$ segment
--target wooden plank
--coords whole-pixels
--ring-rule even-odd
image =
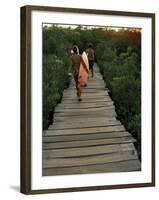
[[[96,94],[100,96],[101,95],[105,95],[105,93],[108,97],[108,90],[106,88],[97,86],[90,86],[92,87],[84,88],[82,94],[82,95],[85,94],[91,95],[95,95]],[[68,94],[69,95],[76,94],[77,90],[76,92],[76,88],[70,88],[66,90],[62,93],[65,95]]]
[[[74,116],[73,118],[70,116],[66,116],[68,117],[57,117],[52,121],[55,122],[69,122],[73,120],[73,122],[86,122],[84,121],[95,123],[93,122],[100,121],[104,121],[102,120],[109,121],[114,121],[117,119],[114,117],[104,117],[104,118],[99,116],[99,117],[94,116],[90,116],[89,118],[86,116],[83,117],[79,116]]]
[[[104,81],[102,77],[101,78],[101,74],[97,73],[99,74],[95,74],[95,75],[92,79],[92,77],[89,78],[88,83],[95,82],[100,83],[104,83]]]
[[[103,106],[108,107],[113,105],[113,102],[111,101],[107,102],[97,102],[87,103],[83,102],[81,103],[77,102],[73,104],[69,103],[71,104],[63,103],[61,105],[61,103],[57,105],[56,109],[57,108],[64,108],[64,109],[68,108],[66,109],[71,108],[78,108],[76,109],[81,108],[88,108],[101,107]]]
[[[83,91],[83,95],[94,96],[94,95],[97,96],[104,96],[102,95],[107,96],[108,96],[108,91],[104,89],[105,90],[101,90],[101,88],[99,89],[95,88],[97,89],[86,88],[88,89],[84,89]],[[71,91],[67,91],[71,94],[72,91],[73,93],[72,89]]]
[[[51,125],[57,124],[57,122],[61,122],[61,126],[63,124],[77,124],[77,128],[78,127],[81,128],[78,124],[86,123],[85,124],[93,123],[95,127],[95,125],[96,123],[98,127],[100,123],[101,124],[105,126],[110,125],[108,124],[113,125],[120,124],[122,123],[113,116],[107,117],[100,116],[98,117],[92,116],[89,118],[86,116],[88,115],[81,117],[81,115],[78,115],[74,117],[69,116],[59,117],[57,117],[53,119],[53,124]],[[89,126],[89,127],[93,127],[91,126],[93,125]]]
[[[102,90],[108,91],[106,90],[108,90],[106,86],[103,82],[97,82],[99,81],[95,82],[88,82],[87,87],[85,87],[83,91],[85,92],[85,90],[89,89]],[[74,82],[70,87],[64,90],[65,91],[72,91],[72,90],[76,91],[76,87]]]
[[[89,86],[97,86],[101,88],[107,88],[104,86],[106,86],[104,82],[102,81],[104,80],[101,80],[97,79],[99,80],[93,79],[95,80],[90,80],[87,82],[87,86],[84,88],[89,88]],[[72,88],[76,89],[75,86],[75,81],[68,89]]]
[[[89,140],[105,139],[110,139],[114,136],[112,135],[116,135],[116,137],[119,137],[117,136],[117,132],[116,134],[110,133],[104,134],[106,133],[97,133],[95,134],[91,134],[75,135],[77,134],[69,135],[60,135],[56,136],[58,135],[48,137],[44,136],[43,138],[43,142],[51,143],[54,142],[68,142]],[[118,138],[116,140],[116,142],[114,138],[114,141],[115,143],[118,143]],[[125,140],[128,138],[124,138],[123,136],[123,140]]]
[[[99,91],[104,91],[102,92],[108,91],[108,88],[104,85],[106,84],[101,83],[97,83],[91,82],[93,83],[88,83],[87,88],[86,86],[83,90],[84,93],[86,90],[90,90],[90,91],[94,90]],[[63,91],[76,91],[76,87],[75,84],[66,89]]]
[[[43,171],[43,176],[63,175],[75,174],[79,174],[100,173],[117,172],[125,172],[136,171],[140,171],[141,169],[141,165],[138,159],[134,159],[136,160],[129,160],[116,162],[103,164],[99,164],[86,166],[73,167],[69,167],[59,168],[60,167],[54,168],[44,168]]]
[[[92,86],[96,85],[101,87],[105,87],[106,85],[103,79],[99,78],[96,79],[96,78],[92,79],[89,79],[87,83],[87,87],[86,88],[88,88],[88,87],[94,85]],[[75,81],[73,81],[72,84],[71,83],[69,88],[73,87],[74,89],[75,87]]]
[[[72,105],[68,106],[61,106],[63,105],[56,106],[55,110],[58,111],[73,111],[71,110],[75,111],[82,110],[80,111],[85,110],[89,110],[87,111],[91,110],[110,109],[115,109],[114,105],[113,104],[109,105],[105,104],[107,105],[91,105],[85,106],[81,104],[80,103],[78,107],[77,103],[74,107],[73,105],[71,106]]]
[[[83,115],[85,116],[96,115],[98,120],[98,115],[99,117],[106,116],[110,116],[115,117],[116,115],[116,113],[114,109],[110,108],[104,109],[106,108],[98,108],[96,109],[90,109],[88,112],[88,109],[77,109],[79,110],[74,109],[66,110],[67,111],[63,110],[58,110],[56,111],[55,109],[54,116],[71,116],[69,115],[76,116],[81,116],[81,119]]]
[[[93,79],[90,78],[87,83],[88,83],[87,86],[89,86],[91,82],[91,85],[97,85],[95,84],[100,85],[103,86],[101,87],[105,86],[105,82],[101,79],[102,80],[96,80],[95,78]],[[86,88],[87,88],[87,87],[86,86]]]
[[[72,120],[78,121],[76,120],[81,121],[87,121],[85,120],[92,121],[101,121],[99,120],[103,121],[101,120],[110,121],[112,118],[112,120],[116,120],[116,116],[115,113],[108,112],[106,113],[101,113],[103,112],[98,113],[98,117],[96,114],[98,112],[95,112],[95,114],[91,112],[92,113],[85,113],[85,112],[80,114],[76,113],[72,113],[72,116],[69,112],[69,115],[62,113],[55,113],[53,119],[54,120],[56,121],[56,119],[59,120],[61,119],[73,121]]]
[[[108,95],[107,91],[106,90],[92,89],[94,90],[90,89],[84,89],[84,92],[81,94],[84,96],[88,96],[92,95],[93,97],[93,95],[98,96],[103,96]],[[63,92],[64,97],[65,96],[68,95],[72,95],[76,94],[76,91],[72,90],[70,90]]]
[[[133,144],[132,143],[129,143],[125,144],[121,144],[105,145],[86,147],[61,149],[45,150],[43,152],[43,157],[44,159],[57,158],[77,157],[93,155],[104,154],[113,153],[115,152],[136,151]]]
[[[73,108],[69,107],[71,108],[61,107],[63,108],[59,107],[56,107],[55,109],[55,113],[60,113],[58,112],[62,113],[60,112],[65,113],[63,112],[69,113],[67,112],[72,113],[84,112],[95,111],[101,111],[105,110],[106,112],[110,111],[108,112],[113,112],[114,114],[115,107],[112,105],[108,106],[100,106],[92,107],[86,108],[88,107],[81,107]]]
[[[55,135],[65,135],[80,134],[80,135],[85,134],[104,133],[110,133],[115,132],[120,133],[121,131],[125,131],[125,130],[124,126],[120,125],[115,125],[117,126],[111,126],[95,127],[90,127],[86,129],[87,128],[83,128],[69,129],[63,129],[55,130],[49,129],[46,131],[44,131],[44,135],[48,136]]]
[[[95,95],[95,96],[96,97],[103,95],[108,96],[109,96],[108,94],[108,90],[104,88],[104,89],[100,87],[94,86],[88,88],[86,88],[88,89],[84,88],[82,94],[82,95],[86,95],[91,96],[89,95]],[[72,95],[76,94],[77,90],[76,92],[76,88],[70,88],[68,89],[63,92],[64,96],[67,94],[68,95]],[[97,94],[96,96],[95,94]]]
[[[75,158],[59,158],[44,160],[43,165],[44,168],[63,167],[82,166],[85,165],[100,164],[116,162],[121,161],[136,159],[138,158],[137,154],[131,151],[127,151],[125,152],[123,154],[123,152],[107,154],[94,156],[90,156]]]
[[[99,96],[93,97],[95,96],[91,96],[87,97],[89,96],[86,97],[82,96],[82,101],[78,103],[86,102],[90,102],[105,101],[111,101],[111,100],[110,96],[107,96],[103,97]],[[73,101],[78,102],[78,99],[75,93],[74,96],[70,96],[64,97],[62,98],[62,102],[69,102],[67,101],[72,102]]]
[[[72,148],[83,147],[96,146],[105,145],[118,144],[133,143],[137,141],[131,136],[131,135],[126,132],[122,132],[119,134],[118,135],[113,133],[111,137],[111,138],[104,139],[88,140],[78,141],[68,142],[57,142],[47,143],[43,143],[43,149],[59,149]]]
[[[101,79],[99,80],[103,81],[103,79],[100,72],[98,71],[97,70],[94,74],[94,78],[93,76],[92,78],[90,73],[89,80],[89,81],[94,80]]]
[[[107,102],[111,102],[112,100],[110,98],[110,97],[106,99],[96,98],[83,99],[82,103],[81,101],[80,103],[77,98],[71,99],[71,102],[70,99],[62,99],[61,104],[74,104],[72,103],[78,104],[76,103],[80,104],[84,103],[82,104],[87,103],[98,103],[96,102],[100,103],[103,102],[101,103],[105,102],[103,103]]]
[[[104,82],[102,77],[100,73],[98,72],[97,71],[94,75],[94,77],[89,77],[89,81],[87,82],[95,81],[100,80],[98,81]]]
[[[114,111],[109,112],[109,110],[103,110],[103,112],[101,111],[96,111],[82,112],[83,111],[77,112],[62,112],[64,113],[60,112],[54,113],[54,118],[56,118],[56,116],[60,117],[60,116],[64,117],[65,116],[73,116],[71,117],[77,116],[81,116],[81,117],[85,116],[85,117],[87,116],[88,118],[93,115],[95,116],[99,116],[102,117],[100,116],[107,117],[109,116],[116,117],[116,112]]]
[[[108,94],[106,93],[101,93],[97,94],[99,93],[93,95],[92,93],[84,93],[83,92],[82,97],[86,99],[87,98],[96,98],[94,99],[98,98],[102,98],[100,99],[104,98],[103,99],[108,97],[109,98]],[[77,98],[76,93],[77,92],[73,92],[69,94],[64,93],[63,96],[64,100],[65,99]]]
[[[83,89],[90,88],[96,88],[94,89],[106,88],[106,87],[103,81],[100,81],[100,78],[98,82],[98,80],[94,80],[94,83],[93,81],[89,81],[87,84],[87,85],[88,86]]]
[[[104,79],[97,78],[99,79],[93,78],[95,79],[89,79],[87,83],[87,87],[91,85],[102,85],[102,87],[106,85],[105,84],[103,80]]]
[[[89,87],[89,84],[88,86],[84,88],[83,93],[103,93],[107,92],[107,90],[104,86],[103,84],[98,85],[96,84],[93,85],[93,84],[90,85],[94,87]],[[64,90],[64,93],[70,93],[73,92],[71,91],[76,92],[76,88],[71,88]],[[97,87],[99,88],[96,88]]]
[[[113,120],[109,121],[104,119],[101,121],[94,121],[94,123],[93,123],[90,121],[86,121],[80,122],[78,121],[74,122],[76,121],[62,122],[63,123],[58,122],[54,122],[53,125],[50,125],[49,128],[50,129],[56,130],[61,129],[59,130],[64,129],[72,129],[83,128],[96,127],[111,126],[117,125],[121,125],[121,122],[116,120]]]
[[[55,107],[55,113],[63,113],[65,114],[70,113],[74,114],[72,113],[76,113],[78,114],[79,112],[79,115],[83,113],[88,114],[86,113],[93,112],[102,112],[100,111],[104,112],[115,113],[115,110],[113,106],[109,106],[109,107],[92,108],[90,108],[86,109],[88,108],[81,109],[83,108],[79,109],[71,109],[73,110],[69,109],[64,109],[62,110],[57,108],[57,110]]]
[[[87,89],[94,89],[92,88],[99,90],[97,89],[102,90],[107,90],[107,89],[104,83],[103,82],[99,82],[94,80],[96,82],[89,82],[87,83],[87,87],[84,88],[84,90]],[[76,90],[76,86],[74,82],[70,87],[64,90],[65,91],[67,91]]]

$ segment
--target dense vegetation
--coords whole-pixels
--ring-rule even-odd
[[[79,26],[75,28],[54,26],[48,27],[47,26],[43,28],[43,129],[47,129],[49,122],[49,116],[52,112],[56,104],[59,102],[62,95],[62,91],[68,86],[68,80],[67,71],[71,49],[74,44],[78,45],[82,51],[86,49],[89,42],[93,43],[96,54],[96,57],[98,65],[108,88],[109,88],[110,94],[115,103],[118,117],[125,126],[127,130],[131,132],[137,140],[137,149],[140,155],[141,137],[141,59],[140,61],[141,53],[141,31],[134,29],[121,29],[117,31],[111,29],[83,27]]]

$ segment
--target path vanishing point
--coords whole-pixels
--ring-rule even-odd
[[[116,114],[114,105],[109,95],[104,82],[97,66],[95,64],[94,69],[95,73],[93,78],[89,77],[88,85],[84,90],[82,97],[84,101],[78,102],[76,95],[75,87],[72,83],[69,88],[64,91],[61,103],[56,106],[54,116],[54,120],[53,124],[49,126],[48,130],[44,131],[43,136],[43,176],[55,175],[78,174],[96,173],[117,172],[122,172],[137,171],[141,169],[141,165],[134,144],[136,141],[129,132],[127,132],[119,120],[116,119]]]

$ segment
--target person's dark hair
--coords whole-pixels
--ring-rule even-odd
[[[88,47],[91,48],[93,48],[93,44],[91,43],[89,43]]]
[[[74,46],[73,48],[73,52],[76,54],[78,54],[78,51],[77,46]]]
[[[83,53],[83,49],[81,48],[79,48],[79,54],[82,54]]]

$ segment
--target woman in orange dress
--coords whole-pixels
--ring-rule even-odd
[[[89,74],[88,68],[88,64],[87,66],[88,61],[87,60],[86,61],[87,57],[85,53],[83,53],[82,57],[79,53],[78,47],[76,46],[74,46],[73,49],[73,53],[70,60],[69,72],[71,72],[72,71],[76,85],[76,87],[78,99],[80,101],[82,100],[81,96],[83,88],[87,85],[86,84],[88,77],[88,72]]]
[[[82,60],[82,56],[80,54],[79,56],[79,51],[77,46],[74,46],[73,49],[73,51],[70,59],[69,72],[73,72],[71,73],[73,74],[76,85],[76,87],[78,99],[79,101],[83,100],[81,98],[81,94],[80,90],[78,86],[78,77],[80,64]]]

